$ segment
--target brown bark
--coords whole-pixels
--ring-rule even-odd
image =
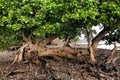
[[[90,57],[91,63],[95,63],[96,61],[95,57],[94,59],[94,54],[97,49],[98,44],[101,39],[105,36],[105,33],[106,35],[109,31],[104,28],[96,37],[92,39],[92,43],[91,45],[89,41],[88,44],[90,53]],[[88,35],[90,35],[89,33]]]
[[[94,56],[94,51],[92,46],[91,45],[91,41],[93,37],[92,32],[92,30],[88,29],[88,27],[86,25],[87,37],[88,45],[90,57],[90,63],[93,63],[91,64],[96,63],[96,60]]]
[[[93,50],[97,50],[97,46],[99,42],[105,35],[106,34],[110,31],[108,30],[107,30],[104,28],[96,37],[92,39],[92,44],[91,45],[93,49]]]
[[[92,36],[92,31],[89,29],[88,28],[86,25],[87,36],[88,34],[87,38],[89,50],[91,63],[95,63],[96,61],[95,57],[94,59],[94,54],[97,49],[97,46],[99,42],[105,35],[105,34],[109,32],[109,31],[104,28],[94,39]],[[92,40],[92,38],[93,38],[93,39]],[[91,42],[92,42],[92,43],[91,44]]]
[[[50,56],[55,55],[63,56],[71,54],[77,54],[77,52],[73,51],[75,50],[68,47],[66,47],[62,48],[64,47],[56,49],[50,49],[48,48],[44,49],[46,48],[42,49],[42,52],[40,49],[39,52],[38,52],[40,57],[46,56]],[[66,52],[67,52],[67,53],[66,54]]]

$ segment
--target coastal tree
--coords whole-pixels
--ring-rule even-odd
[[[5,46],[12,45],[16,45],[22,41],[24,40],[20,37],[22,36],[23,37],[25,42],[29,42],[29,40],[25,39],[25,37],[29,37],[31,35],[35,37],[35,36],[39,36],[40,38],[39,40],[35,39],[30,42],[37,42],[39,41],[44,42],[44,40],[43,39],[54,36],[59,36],[63,38],[67,38],[67,36],[73,37],[82,33],[88,33],[92,31],[92,26],[99,26],[103,28],[101,32],[94,37],[90,39],[90,43],[89,47],[91,63],[96,61],[93,54],[94,54],[97,48],[97,46],[99,42],[103,38],[109,42],[114,41],[120,41],[119,38],[120,13],[120,9],[119,0],[71,0],[12,0],[6,1],[0,0],[0,33],[1,31],[0,37],[0,41],[1,45],[7,45]],[[48,42],[54,39],[55,38],[50,38],[51,40],[47,39]],[[24,33],[24,38],[22,33]]]

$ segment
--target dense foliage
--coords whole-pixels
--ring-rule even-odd
[[[69,35],[73,37],[74,36],[79,35],[83,32],[85,31],[85,27],[86,25],[89,29],[90,28],[94,25],[102,25],[106,31],[110,31],[111,34],[110,35],[112,34],[112,36],[109,36],[109,41],[113,40],[113,36],[116,37],[116,39],[114,40],[120,41],[119,34],[120,31],[118,30],[120,23],[120,1],[118,0],[0,0],[0,45],[8,44],[10,45],[19,43],[22,40],[19,33],[20,31],[24,32],[26,36],[29,36],[31,33],[35,35],[40,35],[38,36],[44,37],[56,35],[64,37],[69,36]],[[116,30],[115,34],[113,35],[114,30]]]

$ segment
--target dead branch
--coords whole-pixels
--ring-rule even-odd
[[[8,47],[8,50],[11,51],[15,51],[19,49],[21,47],[19,46],[12,46]]]
[[[27,42],[29,41],[25,36],[23,32],[21,32],[21,35],[24,41]]]
[[[14,70],[8,73],[3,77],[2,76],[2,80],[3,80],[7,77],[11,75],[14,75],[19,73],[23,73],[27,72],[27,70],[23,70],[21,69],[19,70]]]
[[[32,37],[32,33],[31,33],[28,38],[29,39],[33,38]]]
[[[40,43],[40,47],[44,47],[45,45],[49,43],[56,38],[58,37],[54,36],[53,37],[49,37],[44,40]]]
[[[12,65],[16,62],[21,62],[23,60],[23,56],[25,47],[29,46],[27,45],[29,44],[25,44],[17,50],[16,55],[13,62],[12,61]]]
[[[117,47],[117,42],[114,43],[114,48],[112,49],[110,54],[106,61],[106,64],[108,64],[112,62],[113,63],[115,63],[120,57],[119,56],[115,58],[114,57],[115,51],[118,50],[116,49],[120,47],[118,45]]]
[[[35,40],[34,41],[34,44],[37,45],[39,45],[39,38],[41,37],[37,36],[35,38],[32,34],[31,39]]]
[[[39,36],[36,36],[35,41],[35,42],[36,47],[39,43]]]
[[[70,40],[70,36],[68,36],[63,47],[65,47],[69,44]]]

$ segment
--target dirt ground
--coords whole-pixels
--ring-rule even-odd
[[[15,63],[14,65],[10,66],[12,62],[8,59],[4,60],[2,59],[0,62],[0,80],[120,80],[120,51],[116,51],[114,56],[113,57],[114,61],[113,62],[115,63],[111,63],[107,64],[105,63],[108,56],[110,52],[110,50],[99,49],[96,55],[97,63],[93,65],[88,62],[89,61],[84,61],[82,62],[70,59],[63,58],[63,60],[62,61],[58,61],[50,57],[44,57],[40,59],[41,61],[41,65],[32,64],[24,63],[20,63],[22,64]]]

